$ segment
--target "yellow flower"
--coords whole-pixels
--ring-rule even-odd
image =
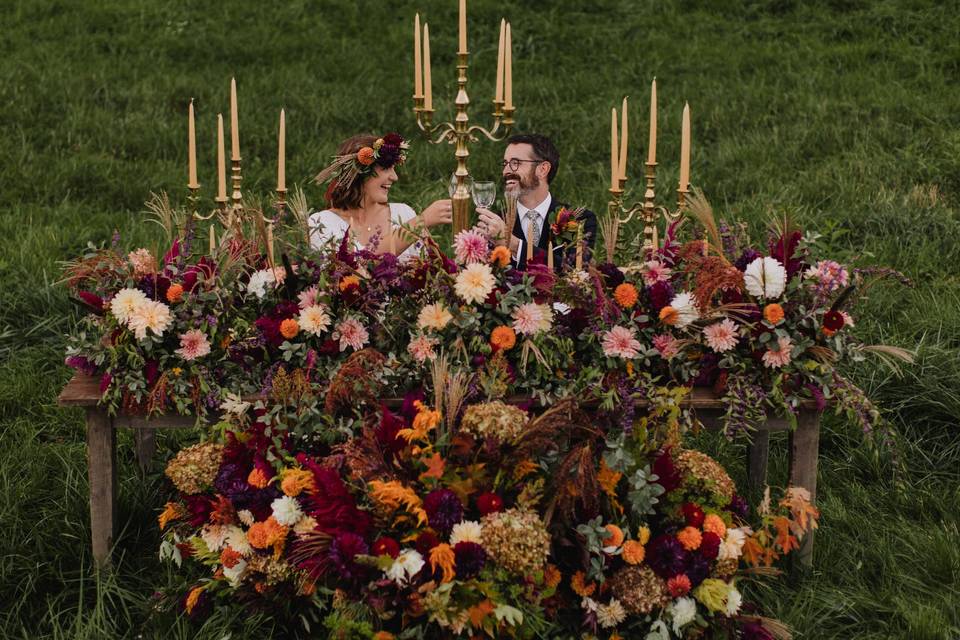
[[[722,580],[714,578],[708,578],[701,583],[693,592],[694,597],[712,612],[716,612],[725,611],[728,597],[730,590],[730,586]]]

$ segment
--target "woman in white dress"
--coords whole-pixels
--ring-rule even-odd
[[[418,253],[417,230],[452,223],[452,203],[449,199],[435,201],[419,214],[406,204],[389,202],[389,190],[398,179],[396,167],[405,161],[407,144],[398,134],[392,133],[380,138],[366,134],[354,136],[341,143],[334,163],[316,177],[317,182],[322,183],[331,180],[325,196],[330,208],[311,214],[309,220],[311,231],[311,247],[320,248],[333,241],[340,242],[348,230],[357,248],[367,247],[373,237],[379,239],[376,245],[369,247],[379,253],[393,252],[404,260]]]

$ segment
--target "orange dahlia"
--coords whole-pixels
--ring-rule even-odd
[[[168,302],[172,303],[176,303],[181,301],[183,297],[184,289],[182,285],[178,283],[174,283],[169,286],[166,293],[166,298]]]
[[[375,160],[375,150],[371,147],[362,147],[357,153],[357,159],[360,164],[364,166],[370,166]]]
[[[659,313],[659,318],[664,324],[673,325],[679,321],[680,315],[676,309],[668,305],[668,306],[663,307]]]
[[[242,556],[239,552],[228,546],[220,553],[220,562],[224,567],[229,569],[235,567],[242,558]]]
[[[299,324],[296,319],[289,318],[282,321],[280,327],[280,332],[282,336],[288,339],[294,338],[299,333]]]
[[[516,334],[512,328],[508,326],[498,326],[491,332],[490,343],[495,349],[507,351],[514,347],[516,343]]]
[[[784,312],[782,306],[776,303],[772,303],[765,306],[763,312],[764,319],[768,322],[773,325],[779,324],[784,318]]]
[[[609,524],[605,526],[606,531],[611,535],[603,540],[605,546],[614,547],[618,547],[624,542],[624,533],[617,525]]]
[[[677,538],[686,550],[691,551],[698,549],[702,541],[702,536],[699,530],[689,525],[677,533]]]
[[[266,521],[254,523],[247,532],[247,539],[251,546],[258,549],[265,549],[275,545],[280,542],[286,537],[287,529],[278,523],[274,517],[270,516]]]
[[[630,540],[623,543],[622,556],[623,560],[628,564],[633,565],[637,565],[643,562],[645,558],[645,548],[643,544],[635,540]]]
[[[715,514],[710,514],[705,517],[702,528],[705,532],[712,532],[722,539],[726,537],[726,526],[722,518]]]
[[[571,588],[579,597],[588,597],[594,593],[596,589],[596,584],[592,583],[588,585],[584,583],[585,575],[583,571],[577,571],[571,578]]]
[[[489,258],[489,262],[501,267],[509,266],[511,257],[509,249],[504,246],[496,246],[491,252]]]
[[[630,309],[638,302],[638,292],[635,286],[629,283],[622,283],[616,287],[614,294],[614,298],[619,306],[624,309]]]

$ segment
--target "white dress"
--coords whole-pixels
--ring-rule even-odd
[[[331,239],[340,243],[349,226],[349,222],[330,210],[323,210],[310,214],[309,219],[310,234],[312,248],[319,249],[325,246]],[[395,227],[407,224],[416,217],[415,211],[408,205],[401,203],[389,203],[391,225]],[[419,254],[422,242],[417,241],[409,246],[397,257],[401,260],[407,260]],[[355,241],[356,249],[364,248],[359,242]]]

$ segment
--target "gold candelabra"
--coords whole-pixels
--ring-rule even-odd
[[[644,224],[641,257],[645,259],[659,246],[658,227],[658,219],[661,215],[668,224],[682,216],[686,207],[686,197],[689,192],[687,188],[678,188],[677,208],[673,210],[655,204],[655,183],[657,162],[648,162],[644,164],[645,188],[644,199],[626,207],[623,203],[625,178],[618,178],[617,187],[609,189],[612,198],[608,203],[608,213],[613,227],[614,249],[620,226],[628,223],[638,214],[642,217]],[[607,258],[612,260],[613,256]]]
[[[514,107],[512,103],[511,70],[506,70],[507,100],[502,99],[499,89],[497,97],[493,101],[493,125],[489,128],[470,123],[468,109],[470,102],[467,90],[468,79],[469,53],[463,43],[458,53],[457,64],[457,79],[458,89],[454,103],[456,114],[453,121],[433,123],[434,112],[430,90],[428,29],[425,23],[424,30],[425,40],[424,44],[425,70],[424,79],[427,84],[427,96],[420,92],[418,67],[418,86],[413,96],[415,117],[418,128],[429,143],[438,144],[445,142],[455,145],[456,169],[456,186],[452,194],[453,214],[453,234],[469,227],[471,193],[469,188],[470,176],[467,162],[469,155],[469,144],[479,142],[481,136],[492,142],[502,141],[508,136],[514,124]],[[502,22],[501,33],[500,62],[498,66],[498,87],[503,87],[504,25],[508,34],[506,48],[510,47],[509,25]],[[465,16],[461,16],[461,30],[465,30]],[[506,65],[512,64],[508,52]],[[461,35],[461,43],[465,42],[465,35]],[[419,64],[419,48],[416,58]],[[419,15],[416,22],[419,27]]]

